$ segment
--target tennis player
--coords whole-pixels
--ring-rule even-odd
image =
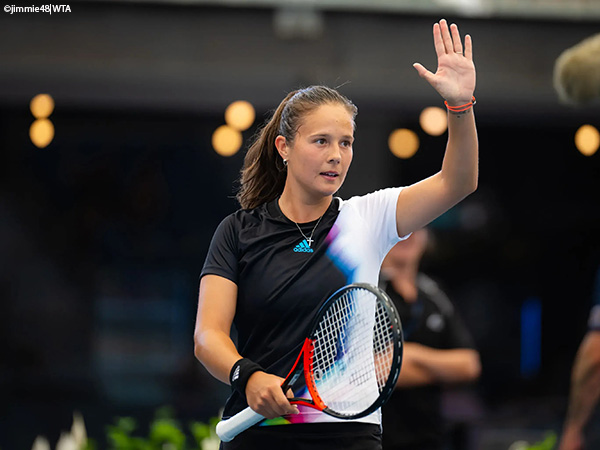
[[[478,143],[473,111],[475,80],[471,38],[466,36],[463,44],[457,27],[442,20],[432,27],[438,66],[434,74],[415,62],[416,71],[434,87],[445,101],[448,109],[448,141],[441,170],[434,175],[411,186],[384,189],[365,195],[342,200],[334,196],[343,183],[352,160],[357,107],[336,90],[322,86],[313,86],[292,92],[286,96],[249,148],[244,162],[238,199],[242,208],[224,219],[214,234],[201,275],[198,311],[194,339],[196,356],[215,378],[232,385],[232,393],[225,406],[223,417],[227,418],[249,406],[268,420],[243,432],[230,442],[221,444],[223,449],[381,449],[381,420],[379,411],[352,422],[340,420],[309,408],[290,404],[280,385],[293,364],[320,303],[338,288],[353,282],[377,284],[381,262],[394,244],[439,216],[476,189],[478,174]],[[229,335],[233,323],[237,331],[237,346]]]

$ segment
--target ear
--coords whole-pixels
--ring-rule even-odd
[[[282,135],[278,135],[275,140],[275,146],[279,154],[283,160],[287,160],[289,157],[288,151],[289,149],[286,138]]]

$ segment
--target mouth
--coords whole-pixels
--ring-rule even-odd
[[[334,179],[338,177],[339,177],[339,173],[334,171],[329,171],[325,172],[321,172],[320,175],[323,176],[328,179]]]

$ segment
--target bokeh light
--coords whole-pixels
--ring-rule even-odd
[[[53,99],[50,95],[46,94],[38,94],[31,100],[30,105],[30,109],[33,115],[37,119],[45,119],[49,117],[52,113],[54,109],[55,104]]]
[[[390,135],[388,139],[388,145],[391,151],[396,157],[404,159],[410,158],[415,154],[419,147],[419,138],[414,131],[407,129],[395,129]]]
[[[579,128],[575,134],[575,144],[580,153],[586,156],[590,156],[596,153],[600,145],[600,133],[594,126],[590,125],[584,125]]]
[[[215,130],[212,137],[212,144],[215,151],[222,156],[231,156],[238,152],[242,145],[242,136],[239,131],[227,125],[222,125]]]
[[[253,105],[246,101],[237,101],[230,104],[225,111],[225,122],[231,127],[239,131],[243,131],[249,128],[253,123],[255,119],[255,111]]]
[[[440,136],[447,130],[447,112],[443,109],[439,107],[427,107],[421,112],[419,120],[422,129],[428,134],[434,136]]]
[[[50,144],[54,137],[54,127],[51,121],[47,119],[36,119],[32,124],[29,131],[31,141],[36,147],[41,148],[45,148]]]

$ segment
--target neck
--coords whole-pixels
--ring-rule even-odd
[[[332,196],[321,197],[321,198],[315,200],[307,199],[300,199],[294,196],[284,189],[284,191],[278,201],[280,209],[287,218],[297,223],[305,223],[317,220],[326,212],[332,200]]]

